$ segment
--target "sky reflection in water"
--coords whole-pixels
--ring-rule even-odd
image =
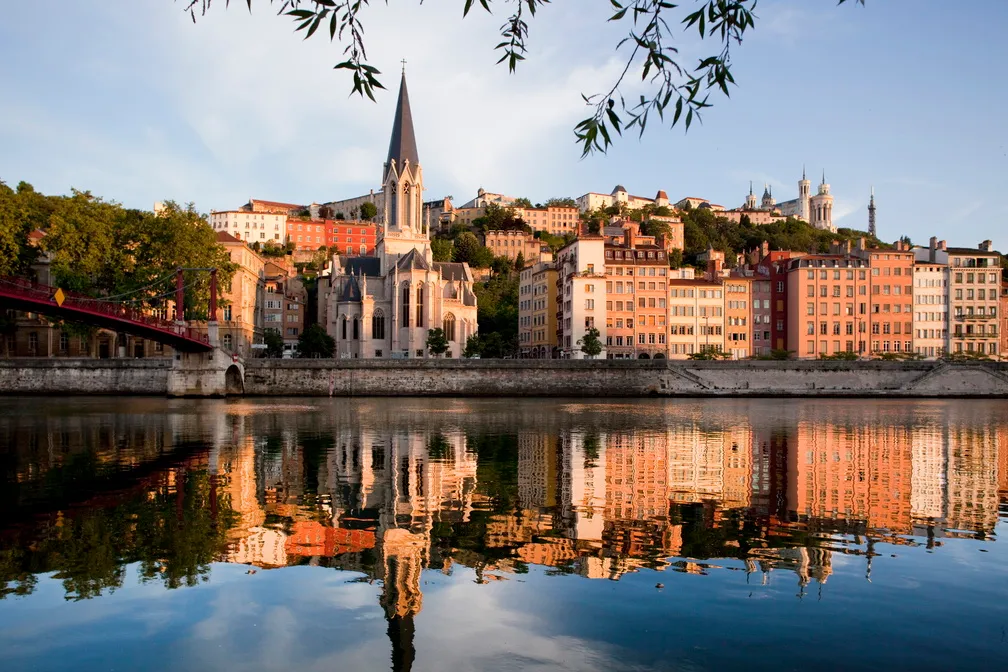
[[[89,400],[0,400],[0,464],[5,482],[0,510],[0,667],[7,669],[175,669],[652,670],[860,668],[995,669],[1008,654],[1008,573],[1003,546],[994,540],[1008,516],[1008,410],[1000,402],[646,401],[595,403],[560,401],[343,400],[218,402]]]

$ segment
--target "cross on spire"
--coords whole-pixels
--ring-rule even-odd
[[[401,61],[402,65],[402,73],[405,74],[405,67],[407,62],[405,58]]]

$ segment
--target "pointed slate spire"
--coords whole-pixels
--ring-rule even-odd
[[[406,82],[405,72],[403,72],[386,165],[386,178],[392,161],[395,160],[396,170],[401,171],[405,161],[409,161],[411,168],[415,167],[419,162]]]

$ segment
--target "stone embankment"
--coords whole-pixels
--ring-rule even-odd
[[[440,360],[252,360],[227,375],[241,376],[227,390],[258,396],[556,396],[587,397],[697,396],[896,397],[1008,397],[1008,364],[985,363],[905,362],[745,361],[733,362],[630,361]],[[0,394],[115,394],[176,395],[212,396],[200,394],[200,381],[191,380],[181,388],[173,383],[171,360],[108,360],[16,359],[0,361]],[[220,384],[201,387],[216,394]],[[199,374],[186,371],[189,379]]]

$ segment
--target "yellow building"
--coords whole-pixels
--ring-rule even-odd
[[[262,342],[263,332],[266,260],[248,247],[244,242],[224,231],[217,231],[217,240],[228,252],[231,262],[238,266],[229,286],[221,292],[221,308],[218,316],[221,346],[226,350],[247,356],[251,353],[253,344]]]
[[[520,230],[487,230],[484,236],[484,245],[492,251],[495,256],[501,256],[516,262],[520,254],[526,265],[552,260],[552,254],[548,246],[544,245],[530,233]]]
[[[540,262],[521,270],[519,292],[519,349],[522,357],[544,359],[555,358],[557,345],[556,294],[557,270],[551,262]]]
[[[685,359],[691,354],[703,352],[723,352],[725,348],[724,290],[721,283],[704,279],[670,279],[668,296],[669,350],[668,357],[674,359]]]
[[[734,359],[743,359],[748,357],[753,353],[749,339],[751,332],[752,293],[753,279],[740,274],[734,274],[725,280],[724,286],[725,326],[725,353],[730,355]]]

